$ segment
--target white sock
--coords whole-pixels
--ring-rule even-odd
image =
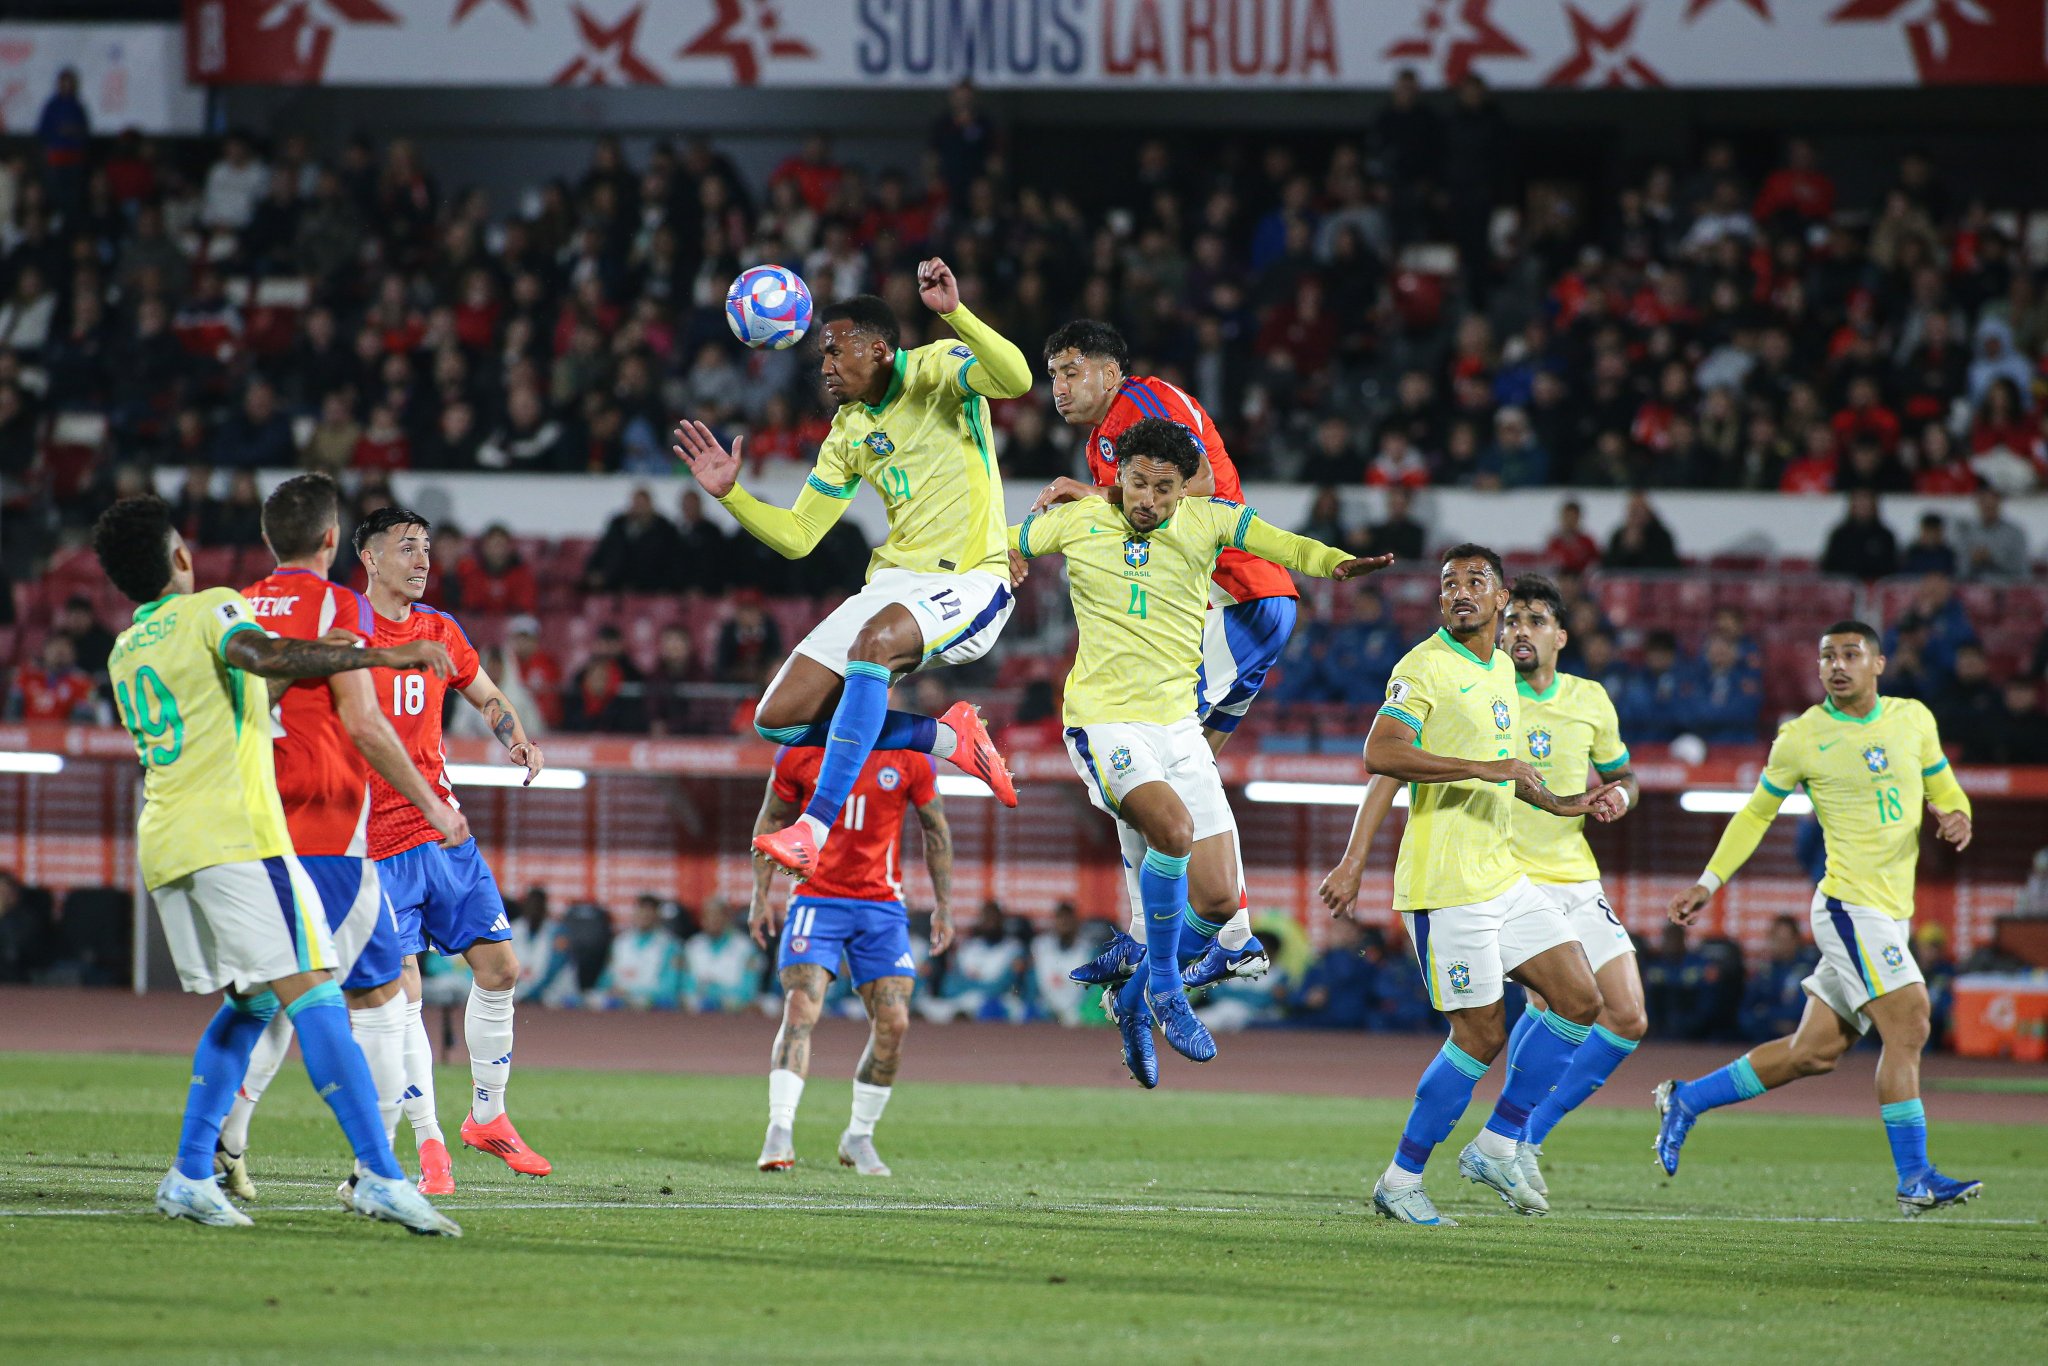
[[[805,1084],[805,1077],[789,1069],[772,1069],[769,1075],[769,1126],[792,1129]]]
[[[1513,1158],[1516,1152],[1516,1140],[1498,1133],[1488,1128],[1482,1128],[1477,1136],[1476,1143],[1480,1152],[1486,1156],[1499,1160]]]
[[[891,1096],[892,1088],[864,1083],[857,1080],[853,1084],[853,1096],[850,1120],[846,1132],[853,1136],[871,1136]]]
[[[387,1142],[394,1140],[403,1097],[407,1087],[406,1052],[410,1026],[405,1000],[401,992],[380,1005],[352,1008],[349,1015],[352,1034],[365,1057],[377,1094],[379,1111],[384,1123]]]
[[[936,759],[951,759],[958,750],[958,735],[951,727],[943,724],[937,726],[933,744],[930,752]]]
[[[252,1051],[247,1071],[221,1130],[220,1141],[230,1153],[239,1154],[246,1152],[250,1119],[255,1107],[281,1067],[289,1051],[293,1035],[290,1020],[282,1009],[271,1020]]]
[[[504,1097],[509,1078],[513,1041],[514,989],[486,990],[472,983],[465,1015],[465,1039],[470,1054],[474,1093],[471,1113],[479,1123],[488,1123],[505,1113]]]
[[[1128,921],[1124,931],[1141,944],[1147,943],[1138,878],[1148,847],[1142,835],[1125,822],[1118,820],[1117,825],[1127,899]]]
[[[1382,1179],[1385,1185],[1392,1189],[1401,1189],[1420,1185],[1423,1179],[1421,1174],[1407,1171],[1396,1163],[1391,1162]]]
[[[826,824],[808,813],[799,815],[798,822],[810,829],[815,843],[818,848],[822,849],[826,843],[829,836],[830,830]]]
[[[443,1139],[436,1109],[434,1075],[434,1050],[423,1020],[423,1002],[409,999],[404,1006],[406,1029],[404,1052],[406,1082],[401,1107],[414,1136],[415,1146]]]
[[[1216,937],[1218,944],[1227,952],[1234,952],[1244,946],[1252,937],[1248,910],[1241,906],[1219,931]]]

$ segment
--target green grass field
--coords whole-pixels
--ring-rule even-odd
[[[186,1068],[178,1059],[0,1054],[0,1360],[415,1361],[629,1360],[943,1362],[1347,1360],[1958,1360],[2035,1360],[2048,1333],[2048,1131],[2011,1126],[1940,1124],[1934,1146],[1945,1168],[1989,1183],[1984,1201],[1910,1223],[1895,1217],[1886,1149],[1878,1123],[1725,1114],[1701,1124],[1676,1182],[1651,1163],[1648,1110],[1581,1113],[1549,1143],[1553,1217],[1526,1221],[1454,1174],[1454,1146],[1440,1151],[1431,1188],[1459,1230],[1404,1229],[1371,1217],[1368,1192],[1406,1109],[1395,1103],[1266,1096],[904,1084],[877,1136],[896,1178],[862,1180],[831,1160],[849,1096],[845,1079],[814,1079],[798,1124],[799,1170],[778,1178],[753,1172],[766,1106],[762,1081],[521,1070],[511,1096],[523,1130],[557,1165],[546,1183],[516,1181],[494,1160],[457,1153],[459,1241],[422,1239],[340,1214],[330,1194],[343,1165],[338,1135],[294,1066],[280,1078],[255,1125],[256,1229],[208,1230],[155,1217],[149,1197],[172,1152]],[[449,1069],[441,1090],[451,1120],[467,1076]]]

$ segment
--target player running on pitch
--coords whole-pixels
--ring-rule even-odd
[[[1145,957],[1129,981],[1104,996],[1119,1025],[1127,1068],[1145,1088],[1158,1084],[1150,1027],[1156,1018],[1174,1049],[1197,1063],[1212,1059],[1217,1047],[1185,997],[1177,950],[1187,912],[1191,874],[1213,886],[1237,887],[1238,869],[1232,826],[1213,752],[1203,740],[1195,702],[1210,570],[1221,547],[1232,547],[1318,577],[1349,579],[1383,568],[1392,558],[1364,559],[1269,526],[1249,507],[1221,498],[1185,498],[1186,483],[1200,470],[1201,448],[1186,426],[1164,419],[1145,419],[1124,430],[1116,445],[1121,497],[1116,504],[1092,495],[1033,514],[1010,532],[1011,546],[1026,558],[1064,553],[1080,641],[1063,704],[1069,755],[1098,809],[1134,828],[1146,841],[1138,876],[1148,940]]]
[[[1504,1089],[1483,1130],[1459,1155],[1460,1173],[1495,1190],[1519,1214],[1544,1215],[1548,1204],[1522,1175],[1516,1147],[1531,1112],[1560,1080],[1602,1009],[1601,993],[1567,916],[1525,876],[1514,849],[1514,808],[1519,799],[1555,816],[1617,819],[1623,808],[1616,784],[1565,798],[1549,791],[1534,766],[1511,753],[1518,726],[1518,690],[1501,667],[1495,634],[1510,597],[1499,555],[1481,545],[1464,544],[1447,551],[1440,571],[1442,627],[1399,661],[1367,741],[1365,761],[1374,774],[1410,784],[1411,806],[1396,862],[1395,896],[1433,1004],[1448,1017],[1451,1036],[1424,1073],[1393,1160],[1374,1188],[1374,1206],[1387,1218],[1412,1224],[1450,1227],[1422,1187],[1425,1162],[1461,1118],[1477,1082],[1506,1044],[1503,986],[1508,976],[1541,993],[1549,1007],[1511,1065]]]
[[[514,1035],[514,995],[519,971],[501,891],[473,838],[449,849],[419,809],[382,778],[373,778],[368,847],[397,918],[406,959],[407,1081],[404,1109],[419,1148],[424,1193],[453,1193],[452,1169],[435,1108],[433,1050],[422,1019],[418,956],[428,949],[465,958],[474,974],[463,1025],[473,1080],[471,1108],[459,1131],[463,1144],[501,1159],[516,1173],[544,1178],[552,1165],[523,1142],[505,1110]],[[366,572],[378,646],[422,639],[440,642],[454,662],[449,675],[379,669],[372,674],[376,695],[416,766],[443,801],[455,806],[442,740],[443,702],[450,686],[481,712],[512,761],[526,767],[528,784],[543,770],[544,756],[480,661],[456,619],[422,603],[431,562],[430,523],[418,513],[389,506],[371,513],[356,529],[353,543]]]
[[[1184,425],[1201,448],[1201,463],[1183,496],[1214,496],[1242,503],[1242,484],[1217,428],[1199,402],[1180,388],[1155,377],[1128,376],[1128,345],[1108,323],[1085,319],[1064,324],[1047,339],[1044,351],[1056,409],[1069,425],[1089,428],[1083,446],[1093,486],[1062,476],[1043,489],[1032,511],[1093,494],[1118,502],[1116,440],[1131,425],[1147,418],[1164,418]],[[1287,570],[1233,547],[1224,548],[1213,567],[1197,688],[1197,715],[1212,753],[1220,754],[1288,642],[1297,616],[1298,592]],[[1198,914],[1224,923],[1184,976],[1189,987],[1203,986],[1227,976],[1258,977],[1269,965],[1263,946],[1251,933],[1242,885],[1231,892],[1229,906],[1197,907]],[[1142,838],[1121,822],[1118,829],[1127,871],[1129,927],[1113,937],[1095,959],[1072,972],[1074,980],[1090,984],[1123,982],[1142,956],[1143,942],[1135,870],[1145,854]]]
[[[1599,1015],[1556,1087],[1533,1108],[1516,1153],[1522,1174],[1537,1194],[1549,1194],[1539,1166],[1540,1144],[1561,1119],[1592,1095],[1637,1046],[1646,1031],[1643,991],[1632,942],[1604,893],[1580,816],[1560,817],[1518,801],[1512,814],[1513,854],[1536,888],[1570,922],[1603,998]],[[1624,811],[1633,808],[1639,794],[1611,700],[1597,681],[1556,672],[1556,656],[1568,637],[1560,624],[1564,606],[1556,585],[1541,574],[1523,574],[1513,582],[1502,636],[1517,676],[1519,722],[1514,745],[1554,793],[1569,797],[1586,791],[1589,770],[1613,786]],[[1334,915],[1352,913],[1367,853],[1400,785],[1385,775],[1374,775],[1345,859],[1325,879],[1320,894]],[[1542,997],[1531,990],[1528,1005],[1508,1038],[1508,1067],[1517,1067],[1522,1049],[1544,1022]]]
[[[1930,999],[1909,942],[1923,799],[1936,816],[1938,836],[1964,850],[1972,839],[1971,806],[1942,750],[1934,718],[1922,702],[1878,693],[1885,662],[1876,630],[1860,621],[1839,621],[1819,639],[1818,669],[1827,699],[1781,727],[1749,804],[1731,819],[1698,882],[1670,902],[1670,919],[1687,926],[1755,851],[1784,800],[1803,782],[1823,832],[1827,867],[1811,901],[1812,934],[1823,958],[1802,985],[1809,999],[1797,1030],[1700,1079],[1662,1082],[1654,1092],[1661,1119],[1655,1152],[1667,1173],[1675,1175],[1686,1136],[1704,1111],[1753,1098],[1802,1077],[1827,1073],[1874,1025],[1884,1045],[1875,1073],[1880,1112],[1896,1166],[1898,1207],[1908,1218],[1966,1201],[1981,1193],[1982,1182],[1951,1178],[1938,1171],[1927,1154],[1927,1128],[1919,1081],[1920,1058],[1930,1033]]]
[[[820,313],[823,387],[839,409],[814,469],[790,510],[764,505],[738,484],[741,438],[727,451],[705,425],[685,420],[676,427],[674,452],[748,532],[789,559],[805,556],[840,517],[864,479],[886,504],[890,532],[871,558],[867,583],[800,641],[758,704],[755,729],[778,744],[825,750],[804,812],[789,827],[757,836],[753,847],[799,879],[811,873],[868,754],[876,749],[912,749],[946,758],[988,784],[1005,805],[1016,805],[1015,787],[975,708],[963,700],[939,718],[887,710],[891,682],[923,668],[971,662],[989,651],[1014,607],[1005,546],[1001,480],[990,444],[987,399],[1020,397],[1032,384],[1024,355],[961,304],[956,280],[944,262],[934,257],[918,265],[920,296],[961,338],[902,351],[897,320],[882,299],[863,294],[831,305]]]
[[[407,1184],[381,1128],[377,1092],[332,975],[338,960],[318,890],[295,858],[275,780],[263,678],[319,678],[381,664],[439,672],[451,666],[446,650],[426,640],[384,650],[271,638],[256,623],[251,605],[231,588],[195,592],[192,560],[163,500],[147,495],[120,500],[101,516],[94,530],[94,551],[112,583],[141,607],[115,644],[108,665],[120,713],[144,770],[144,806],[136,831],[139,872],[154,898],[183,989],[200,995],[226,990],[227,1001],[209,1023],[195,1053],[175,1164],[156,1189],[155,1206],[165,1215],[221,1228],[252,1223],[218,1188],[214,1166],[221,1125],[257,1040],[281,1009],[296,1025],[310,1080],[347,1135],[361,1176],[350,1196],[353,1211],[425,1233],[459,1236],[460,1230]]]
[[[392,1139],[405,1086],[406,1012],[400,989],[402,954],[396,922],[367,851],[371,768],[416,806],[448,846],[470,838],[466,818],[438,797],[414,765],[378,706],[370,673],[359,670],[290,684],[275,700],[271,726],[278,788],[294,850],[320,895],[335,942],[351,1027],[376,1084],[387,1140]],[[375,628],[367,599],[327,577],[338,549],[338,491],[331,477],[309,473],[284,481],[263,504],[262,531],[278,567],[244,592],[260,625],[277,637],[313,641],[337,633],[346,643],[368,645]],[[250,1116],[290,1049],[291,1023],[281,1015],[273,1019],[254,1053],[223,1128],[215,1166],[228,1193],[246,1201],[256,1197],[245,1160]]]
[[[778,974],[786,996],[769,1079],[769,1124],[757,1166],[762,1171],[786,1171],[794,1165],[793,1126],[809,1067],[811,1034],[842,956],[871,1022],[871,1034],[854,1079],[851,1120],[838,1141],[838,1160],[863,1175],[891,1175],[874,1148],[873,1131],[890,1099],[910,1019],[909,1004],[916,977],[898,862],[906,806],[915,810],[922,827],[924,856],[934,891],[930,950],[941,954],[953,940],[950,906],[952,842],[930,756],[912,751],[877,750],[870,755],[842,811],[834,840],[821,855],[819,866],[781,910],[768,899],[775,866],[759,855],[748,928],[765,950],[772,935],[778,939]],[[822,753],[814,747],[779,751],[755,829],[758,833],[786,827],[814,787]]]

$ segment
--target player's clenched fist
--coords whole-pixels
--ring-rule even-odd
[[[1700,912],[1711,899],[1712,893],[1705,885],[1695,884],[1690,888],[1674,896],[1668,906],[1668,917],[1675,924],[1690,926],[1695,922]]]

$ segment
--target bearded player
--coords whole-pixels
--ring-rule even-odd
[[[474,976],[463,1024],[473,1080],[473,1104],[459,1131],[463,1144],[503,1160],[516,1174],[548,1176],[552,1165],[522,1141],[504,1108],[513,1046],[514,993],[519,971],[501,891],[473,838],[449,849],[418,808],[389,783],[375,777],[367,843],[396,916],[406,957],[407,1081],[404,1109],[419,1148],[424,1194],[453,1193],[452,1171],[435,1108],[432,1047],[422,1019],[418,955],[428,950],[465,957]],[[510,703],[484,670],[466,634],[454,618],[422,603],[430,567],[430,522],[418,513],[389,506],[372,512],[356,529],[353,543],[366,572],[377,647],[428,639],[446,646],[455,668],[445,680],[421,671],[373,670],[376,695],[416,766],[443,801],[455,806],[442,743],[443,701],[450,687],[481,712],[512,761],[526,767],[528,785],[545,766],[542,751],[526,734]]]
[[[1118,503],[1116,440],[1137,421],[1158,417],[1181,424],[1193,436],[1202,453],[1198,469],[1183,495],[1244,501],[1238,473],[1214,422],[1194,397],[1162,378],[1128,375],[1128,345],[1108,323],[1085,319],[1066,323],[1048,338],[1044,350],[1056,409],[1069,425],[1089,429],[1083,445],[1093,486],[1062,476],[1042,490],[1032,511],[1093,494]],[[1290,638],[1297,616],[1298,592],[1288,571],[1232,546],[1219,553],[1211,578],[1210,611],[1204,619],[1203,655],[1197,678],[1197,715],[1212,753],[1219,754],[1245,715]],[[1189,986],[1206,985],[1227,976],[1260,977],[1270,964],[1261,944],[1250,934],[1248,909],[1240,886],[1237,906],[1185,975]],[[1143,840],[1121,823],[1130,923],[1095,959],[1072,973],[1083,983],[1118,982],[1129,974],[1143,947],[1134,870],[1144,854]]]
[[[1909,1218],[1971,1200],[1983,1190],[1981,1181],[1948,1177],[1931,1163],[1919,1075],[1920,1057],[1930,1035],[1931,998],[1912,952],[1910,932],[1923,805],[1936,816],[1938,836],[1962,851],[1972,840],[1971,805],[1942,749],[1934,717],[1920,701],[1879,694],[1885,662],[1876,630],[1858,620],[1829,625],[1818,641],[1818,669],[1826,699],[1780,728],[1749,804],[1732,817],[1696,885],[1672,898],[1669,919],[1687,926],[1757,848],[1783,801],[1803,783],[1824,835],[1827,867],[1811,901],[1811,925],[1822,961],[1802,984],[1809,1001],[1794,1034],[1765,1044],[1701,1079],[1662,1082],[1654,1091],[1661,1120],[1654,1151],[1667,1173],[1675,1175],[1686,1136],[1705,1111],[1748,1100],[1807,1076],[1825,1074],[1874,1027],[1883,1044],[1876,1070],[1877,1097],[1897,1176],[1896,1201]]]
[[[916,976],[898,862],[906,807],[915,810],[922,826],[924,855],[934,894],[930,939],[932,953],[942,953],[953,939],[950,905],[952,843],[930,756],[912,751],[877,750],[869,756],[840,815],[836,838],[783,912],[768,897],[775,865],[759,855],[748,928],[763,949],[778,938],[778,974],[786,996],[769,1076],[769,1125],[757,1166],[762,1171],[788,1171],[794,1164],[793,1126],[809,1067],[811,1034],[842,958],[871,1021],[871,1033],[854,1080],[851,1120],[838,1141],[837,1160],[864,1175],[890,1176],[874,1145],[873,1131],[890,1099],[909,1022],[909,1003]],[[755,832],[783,829],[801,808],[817,782],[821,750],[785,748],[778,752]]]
[[[1022,353],[963,306],[951,269],[935,257],[918,265],[919,296],[961,339],[902,350],[898,322],[886,302],[871,295],[854,296],[821,311],[821,368],[826,394],[839,406],[817,464],[791,509],[767,506],[738,485],[742,439],[727,451],[704,424],[685,421],[675,429],[674,453],[750,534],[789,559],[804,557],[842,515],[863,479],[873,486],[888,511],[889,537],[872,553],[867,582],[800,642],[759,702],[754,725],[762,736],[783,745],[823,750],[818,776],[802,814],[787,828],[757,835],[753,848],[799,879],[811,874],[869,753],[877,749],[912,749],[945,758],[987,783],[1004,805],[1016,806],[1015,787],[974,706],[962,701],[937,718],[887,709],[891,682],[923,668],[971,662],[990,650],[1014,607],[1005,548],[1002,485],[989,438],[988,398],[1013,398],[1028,392],[1033,377]]]
[[[333,934],[352,1031],[369,1065],[389,1141],[393,1135],[405,1082],[406,1012],[400,989],[402,958],[397,925],[367,850],[371,768],[417,808],[448,847],[469,839],[467,819],[438,796],[410,759],[379,706],[370,674],[361,670],[290,683],[274,701],[271,729],[277,785],[294,851],[319,892]],[[328,637],[367,647],[376,627],[366,598],[327,578],[338,548],[338,494],[333,480],[322,473],[289,478],[268,497],[262,511],[262,533],[278,564],[272,573],[243,591],[259,625],[278,638],[313,641]],[[274,1016],[254,1054],[221,1133],[215,1165],[224,1189],[241,1200],[256,1197],[245,1163],[250,1116],[290,1049],[290,1018]]]

